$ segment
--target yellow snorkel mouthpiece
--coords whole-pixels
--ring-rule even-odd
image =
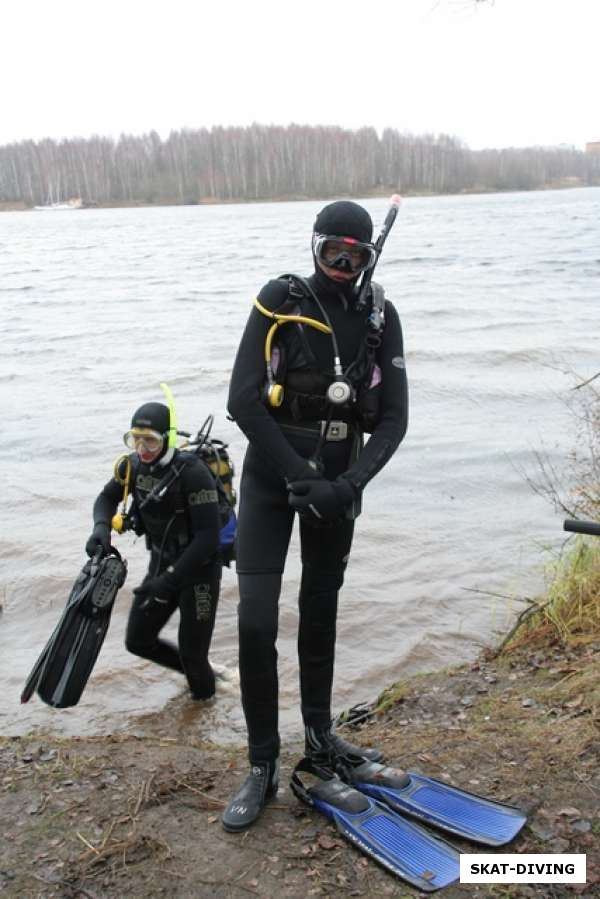
[[[124,532],[125,528],[126,516],[120,513],[116,513],[112,518],[111,523],[112,530],[120,534]]]

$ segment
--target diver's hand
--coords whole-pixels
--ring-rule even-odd
[[[301,513],[311,513],[317,519],[324,522],[330,522],[343,517],[345,513],[356,497],[353,487],[346,479],[340,477],[334,481],[330,481],[325,478],[295,481],[289,484],[289,493],[288,502],[295,510]]]
[[[103,555],[109,554],[111,548],[110,533],[110,526],[104,522],[99,522],[94,525],[92,533],[86,543],[85,550],[88,556],[93,557],[99,548],[101,548]]]
[[[139,594],[156,597],[160,599],[169,600],[175,598],[182,588],[179,580],[173,572],[167,570],[158,576],[152,577],[146,577],[139,587],[134,588],[134,594],[139,595]]]
[[[313,480],[322,478],[323,474],[323,466],[320,461],[310,460],[302,460],[302,463],[285,477],[286,488],[290,490],[291,484],[297,482]]]

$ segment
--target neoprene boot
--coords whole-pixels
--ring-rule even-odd
[[[230,801],[222,816],[222,823],[225,830],[231,832],[237,832],[243,830],[253,824],[260,815],[266,803],[276,795],[278,789],[279,761],[259,763],[252,766],[250,773],[240,788]]]
[[[376,748],[364,748],[353,744],[340,737],[331,729],[320,731],[310,727],[305,727],[305,754],[314,761],[321,764],[335,761],[336,758],[352,757],[359,758],[372,762],[381,762],[385,759],[383,752]]]

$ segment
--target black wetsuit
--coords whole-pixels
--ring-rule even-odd
[[[274,761],[279,752],[277,654],[278,600],[294,514],[288,502],[288,483],[316,476],[308,463],[319,440],[319,421],[327,419],[327,403],[318,413],[319,404],[288,401],[279,409],[269,409],[262,398],[265,384],[264,340],[272,321],[253,308],[241,341],[232,374],[228,405],[230,413],[249,440],[240,486],[240,506],[236,547],[240,597],[239,614],[240,668],[242,699],[249,735],[249,751],[251,764]],[[322,730],[330,727],[338,591],[342,584],[352,542],[354,521],[347,517],[328,527],[320,528],[300,518],[302,577],[299,599],[300,619],[298,643],[303,720],[306,726]],[[347,439],[323,442],[320,454],[324,477],[333,480],[342,473],[358,494],[391,457],[405,434],[407,425],[408,399],[401,327],[395,308],[386,300],[384,329],[375,360],[381,371],[379,417],[369,440],[360,453],[355,452],[358,426],[353,408],[334,407],[333,420],[344,420],[351,425]],[[343,290],[319,273],[308,279],[329,316],[337,338],[344,371],[358,357],[364,345],[369,310],[357,311],[350,289]],[[300,339],[297,325],[287,324],[279,328],[278,337],[287,372],[284,384],[307,375],[309,380],[332,371],[332,337],[306,326]],[[287,283],[279,279],[265,284],[258,299],[268,310],[291,311],[284,306],[289,300]],[[301,301],[301,314],[323,321],[318,305],[310,297]]]
[[[146,535],[146,542],[151,554],[147,578],[154,578],[170,567],[182,586],[179,594],[168,600],[140,592],[135,594],[127,625],[126,646],[130,652],[185,674],[194,698],[206,699],[215,693],[214,675],[208,660],[208,655],[219,596],[221,572],[221,559],[218,551],[220,522],[215,481],[204,462],[190,454],[181,474],[161,501],[150,500],[140,511],[139,506],[152,488],[168,473],[170,466],[181,463],[183,454],[176,450],[173,459],[167,464],[144,465],[135,453],[131,454],[134,505],[132,510],[137,533]],[[114,477],[105,486],[94,503],[94,522],[110,522],[123,495],[123,487]],[[177,607],[181,611],[177,646],[157,636]],[[124,463],[120,473],[124,474]]]

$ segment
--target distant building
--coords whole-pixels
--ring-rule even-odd
[[[586,143],[585,150],[586,153],[592,155],[600,155],[600,141],[594,141]]]

